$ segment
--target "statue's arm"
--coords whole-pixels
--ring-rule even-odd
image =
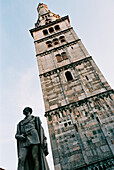
[[[46,157],[49,153],[48,150],[47,142],[47,139],[45,135],[43,127],[41,125],[41,129],[43,138],[43,150]]]
[[[27,138],[22,134],[21,134],[19,126],[19,123],[17,126],[17,131],[15,137],[17,140],[23,140]]]

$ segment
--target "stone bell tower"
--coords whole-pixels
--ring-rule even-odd
[[[78,169],[93,170],[101,170],[109,169],[113,166],[114,142],[113,131],[114,133],[113,122],[113,105],[114,107],[113,98],[114,98],[113,91],[105,79],[95,63],[92,57],[87,51],[80,39],[76,34],[70,24],[69,16],[61,17],[55,14],[48,9],[47,5],[40,3],[37,8],[39,16],[34,28],[30,30],[32,36],[34,40],[36,52],[36,58],[37,58],[43,95],[45,106],[45,115],[47,119],[52,150],[54,162],[55,170],[74,170]]]

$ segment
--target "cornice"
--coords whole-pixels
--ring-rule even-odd
[[[58,47],[56,47],[45,52],[37,54],[36,57],[38,56],[42,56],[41,57],[51,53],[51,52],[55,52],[56,51],[64,48],[65,47],[69,47],[70,45],[74,45],[75,44],[79,41],[81,40],[79,39],[76,40],[65,44],[64,44]]]
[[[54,21],[48,24],[37,27],[29,30],[31,34],[32,38],[33,36],[33,32],[35,32],[43,29],[58,23],[67,19],[68,19],[69,23],[70,21],[69,20],[69,16],[68,15],[66,16],[61,18],[56,20],[57,21]]]
[[[50,13],[50,9],[48,12],[41,15],[38,16],[44,16]]]
[[[93,101],[99,100],[99,98],[103,99],[105,97],[110,97],[110,94],[114,94],[114,90],[113,89],[100,93],[97,94],[86,98],[72,103],[65,105],[55,109],[51,110],[45,112],[45,117],[47,117],[49,115],[53,115],[57,114],[58,111],[63,112],[63,110],[67,110],[71,111],[73,108],[82,106],[86,103],[91,103],[90,99],[95,100]]]
[[[69,28],[62,31],[60,31],[54,34],[50,35],[38,40],[34,41],[35,44],[36,42],[39,43],[43,41],[48,40],[52,38],[62,34],[63,33],[70,32],[68,31],[74,28],[72,27]]]
[[[105,159],[101,160],[97,161],[99,160],[95,161],[91,162],[93,163],[86,164],[88,165],[78,167],[78,169],[82,170],[85,169],[100,169],[104,164],[108,166],[107,167],[112,167],[113,165],[114,157],[112,156],[107,156]],[[111,165],[112,166],[110,166],[110,165]]]
[[[59,71],[60,72],[64,70],[68,70],[66,69],[71,68],[81,64],[81,63],[86,62],[92,59],[92,56],[91,56],[84,58],[72,63],[65,65],[61,67],[59,67],[50,71],[44,73],[39,75],[41,78],[42,76],[46,77],[56,73]]]

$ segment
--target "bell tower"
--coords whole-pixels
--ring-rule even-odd
[[[114,98],[113,91],[95,63],[92,57],[87,51],[82,42],[80,38],[78,37],[70,24],[69,16],[61,17],[53,13],[48,9],[47,5],[40,3],[37,8],[38,12],[38,19],[36,23],[34,28],[30,30],[32,36],[34,40],[36,52],[36,57],[38,62],[38,66],[40,74],[40,78],[44,101],[45,107],[45,115],[47,119],[52,151],[53,155],[55,170],[74,170],[78,169],[93,170],[104,170],[112,167],[113,161],[114,147],[113,126],[113,105],[114,107],[113,98]]]

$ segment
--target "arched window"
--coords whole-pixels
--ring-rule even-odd
[[[43,30],[43,34],[46,35],[48,34],[48,32],[45,28],[45,30]]]
[[[62,43],[66,41],[64,36],[62,36],[59,38],[61,42]]]
[[[66,52],[62,52],[64,53],[61,53],[61,55],[63,59],[63,60],[68,59],[67,54],[66,56]]]
[[[49,30],[50,33],[53,33],[54,31],[53,27],[50,27]]]
[[[56,57],[57,61],[60,62],[62,61],[62,58],[60,54],[57,54]]]
[[[56,31],[60,30],[60,29],[59,25],[56,25],[55,28]]]
[[[66,123],[64,123],[64,125],[66,128],[68,124]]]
[[[57,38],[53,39],[54,46],[55,45],[59,44],[59,42]]]
[[[46,43],[48,47],[49,48],[53,46],[51,41],[47,41]]]
[[[73,78],[71,72],[67,71],[65,74],[67,79],[67,81],[69,81],[73,80]]]

